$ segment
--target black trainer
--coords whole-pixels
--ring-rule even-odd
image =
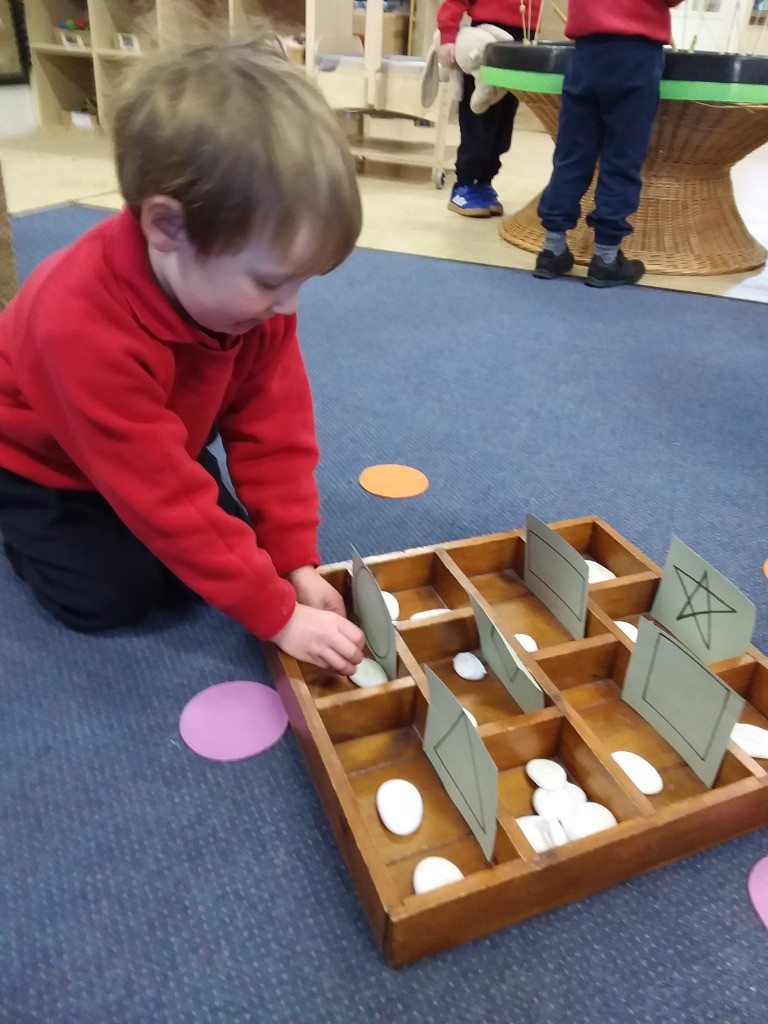
[[[634,284],[638,282],[645,272],[645,264],[640,260],[631,260],[626,258],[621,249],[619,249],[616,258],[613,262],[606,262],[601,256],[593,256],[588,268],[586,284],[592,287],[603,288]]]
[[[547,249],[542,249],[537,256],[533,277],[543,279],[551,279],[569,273],[574,263],[574,257],[567,247],[559,256]]]

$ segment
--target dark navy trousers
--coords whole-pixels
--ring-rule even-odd
[[[638,208],[642,184],[641,173],[659,103],[659,87],[665,60],[662,44],[640,36],[593,35],[576,40],[573,56],[564,78],[552,177],[539,202],[538,214],[546,231],[565,231],[574,228],[580,215],[580,201],[590,184],[598,159],[600,164],[595,196],[595,209],[587,215],[587,223],[594,230],[596,244],[616,245],[633,230],[627,219]]]
[[[456,185],[489,184],[501,168],[501,158],[510,148],[515,117],[518,107],[518,99],[509,91],[503,98],[479,116],[471,110],[470,102],[475,86],[474,76],[465,74],[463,95],[458,107],[460,138],[456,161]],[[519,41],[524,37],[523,28],[492,23],[503,29]],[[474,26],[486,22],[472,22]]]

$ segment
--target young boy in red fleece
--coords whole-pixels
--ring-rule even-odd
[[[600,166],[595,195],[595,208],[586,218],[595,233],[594,255],[588,269],[587,284],[596,288],[636,283],[646,270],[641,260],[627,260],[620,248],[621,240],[633,230],[627,219],[638,208],[642,184],[641,173],[659,103],[659,86],[665,62],[663,45],[671,40],[670,10],[683,0],[569,0],[566,35],[575,41],[574,53],[564,78],[552,177],[539,202],[538,213],[546,232],[545,243],[537,258],[534,277],[549,279],[568,273],[574,264],[564,233],[576,226],[580,213],[580,202],[591,181],[598,159]]]
[[[313,475],[318,455],[310,392],[296,333],[297,291],[309,277],[327,272],[349,254],[360,231],[361,211],[353,161],[332,112],[306,78],[268,44],[205,45],[152,59],[142,59],[117,106],[114,119],[116,164],[127,208],[41,264],[0,317],[0,524],[7,557],[44,609],[75,630],[98,630],[136,621],[182,583],[208,602],[297,658],[349,675],[362,658],[363,633],[346,618],[340,595],[317,573],[318,496]],[[215,423],[221,433],[232,481],[249,520],[219,506],[219,484],[198,461]]]
[[[510,149],[515,116],[518,106],[518,99],[511,93],[479,115],[471,110],[470,104],[475,84],[474,76],[464,74],[463,95],[458,108],[460,139],[456,161],[456,180],[448,205],[449,210],[464,216],[485,217],[503,214],[503,207],[491,182],[501,168],[501,156]],[[455,66],[455,42],[464,14],[470,15],[472,25],[493,24],[519,41],[535,34],[542,0],[501,0],[445,0],[438,9],[437,20],[440,36],[439,63],[448,68]]]

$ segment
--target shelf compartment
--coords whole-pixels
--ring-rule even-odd
[[[54,52],[38,51],[34,79],[34,85],[40,119],[43,126],[60,126],[67,112],[80,110],[86,102],[94,103],[96,95],[95,74],[92,60],[77,55],[76,51],[66,52]]]

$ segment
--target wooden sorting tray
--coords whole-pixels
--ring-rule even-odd
[[[618,619],[635,623],[649,613],[662,570],[600,518],[586,517],[548,525],[584,555],[610,568],[618,578],[589,586],[586,638],[575,641],[524,585],[525,530],[514,531],[365,559],[380,586],[398,597],[402,619],[397,624],[398,677],[379,686],[360,690],[346,679],[298,662],[267,643],[266,655],[293,729],[379,945],[391,966],[399,966],[489,933],[765,825],[768,820],[768,761],[756,761],[731,742],[713,787],[709,790],[673,749],[620,695],[633,643],[614,623]],[[424,665],[431,668],[478,721],[478,732],[499,771],[497,831],[492,863],[488,861],[421,748],[429,697]],[[534,757],[554,758],[565,767],[569,778],[615,814],[617,826],[541,854],[535,853],[514,819],[531,812],[532,785],[523,768]],[[452,670],[453,654],[479,648],[469,595],[481,604],[529,668],[545,693],[545,709],[525,714],[491,672],[480,682],[465,681]],[[768,728],[768,658],[751,646],[744,656],[709,667],[746,700],[741,721]],[[410,779],[422,794],[425,810],[423,824],[409,837],[396,837],[381,824],[375,806],[376,789],[388,778]],[[642,795],[609,755],[616,749],[630,750],[650,760],[663,776],[664,790],[656,796]],[[412,889],[412,871],[420,859],[430,855],[446,857],[466,876],[457,882],[417,896]],[[349,562],[320,569],[352,609]],[[540,650],[529,655],[513,637],[524,632],[535,637]],[[413,612],[440,608],[442,616],[411,621]]]

